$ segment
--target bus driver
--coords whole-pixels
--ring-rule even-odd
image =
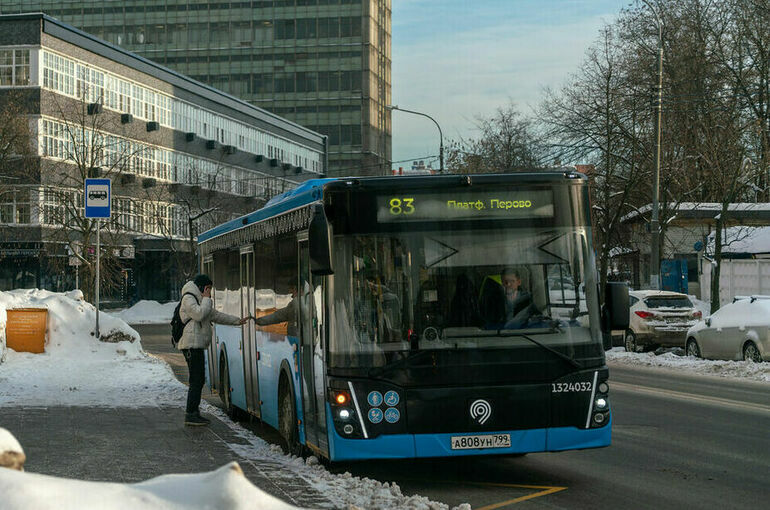
[[[523,327],[532,313],[534,306],[531,294],[522,287],[521,270],[511,267],[506,267],[501,271],[500,284],[490,278],[485,279],[482,289],[482,301],[481,306],[487,329],[517,329]]]

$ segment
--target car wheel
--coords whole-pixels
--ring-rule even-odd
[[[744,345],[743,350],[743,359],[746,361],[751,361],[757,363],[762,362],[762,358],[760,353],[757,347],[753,342],[749,341]]]
[[[637,344],[636,337],[632,330],[626,332],[624,340],[624,344],[626,352],[640,352],[639,346]]]
[[[691,338],[687,340],[686,347],[686,355],[698,358],[702,357],[701,356],[700,349],[695,339]]]
[[[302,446],[299,442],[296,413],[293,395],[288,383],[281,385],[279,400],[280,404],[279,415],[279,430],[283,440],[283,447],[285,452],[292,455],[300,456],[302,452]]]

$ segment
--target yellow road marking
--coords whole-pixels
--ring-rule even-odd
[[[539,489],[540,491],[535,493],[513,499],[500,502],[477,508],[474,510],[493,510],[524,501],[566,490],[568,487],[530,485],[504,483],[461,481],[451,481],[427,480],[421,479],[404,479],[408,481],[447,484],[475,485],[480,486],[513,488],[526,489]]]
[[[477,485],[498,486],[515,488],[536,489],[541,489],[540,491],[535,493],[481,507],[480,507],[475,510],[493,510],[518,503],[524,501],[566,490],[568,487],[539,486],[511,484],[479,483]]]

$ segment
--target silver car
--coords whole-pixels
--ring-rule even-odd
[[[712,359],[734,360],[770,361],[770,297],[764,296],[735,298],[733,303],[725,305],[709,317],[700,321],[687,331],[686,355]]]

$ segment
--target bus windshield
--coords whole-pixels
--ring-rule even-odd
[[[339,236],[335,238],[335,273],[331,322],[335,331],[329,343],[330,364],[340,367],[384,366],[406,350],[508,348],[533,345],[522,337],[537,335],[537,341],[551,348],[569,354],[575,345],[600,342],[597,285],[592,261],[588,252],[589,229],[582,227],[526,228],[416,231]]]

